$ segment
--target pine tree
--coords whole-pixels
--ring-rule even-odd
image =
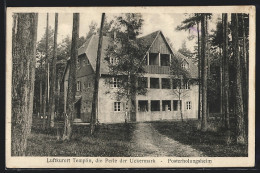
[[[126,13],[126,14],[117,18],[118,26],[115,30],[117,36],[114,39],[114,44],[109,46],[107,52],[106,59],[109,64],[109,71],[110,77],[108,77],[109,82],[111,85],[114,79],[118,81],[118,85],[116,91],[116,96],[118,100],[125,98],[126,100],[126,106],[125,122],[131,121],[135,121],[135,112],[136,108],[135,106],[136,94],[143,94],[146,92],[146,88],[138,87],[138,79],[141,79],[142,75],[144,71],[143,65],[145,64],[145,49],[142,43],[143,39],[137,39],[137,36],[140,34],[143,21],[141,14],[131,13]]]
[[[236,104],[237,124],[237,143],[240,144],[245,144],[245,130],[244,111],[243,99],[242,88],[242,82],[241,77],[242,79],[241,70],[240,53],[239,49],[238,38],[238,15],[237,13],[233,13],[231,14],[232,30],[232,42],[234,54],[234,57],[236,65],[236,84],[235,88],[236,94]]]
[[[92,136],[95,130],[95,126],[97,121],[96,116],[97,118],[97,111],[96,111],[98,107],[98,91],[99,87],[100,69],[100,64],[102,48],[103,34],[103,28],[105,16],[105,13],[102,13],[101,25],[100,28],[101,28],[99,34],[98,52],[97,53],[96,70],[95,78],[94,89],[92,104],[91,121],[91,127],[90,132]]]
[[[11,150],[13,156],[26,156],[27,139],[31,131],[32,116],[33,110],[34,86],[35,75],[36,55],[37,26],[38,20],[38,14],[34,13],[19,13],[14,15],[14,22],[12,40],[12,77],[12,115],[11,120],[12,124],[11,129]]]
[[[48,53],[49,53],[48,50],[49,44],[48,46],[49,40],[47,39],[49,39],[48,35],[49,29],[48,30],[49,26],[49,15],[47,12],[46,21],[46,43],[45,50],[46,48],[45,55],[45,87],[44,94],[43,111],[43,129],[47,128],[46,127],[46,120],[48,104],[48,95],[47,97],[48,93],[48,62],[49,64]]]
[[[50,91],[51,95],[50,102],[50,114],[51,118],[50,126],[53,127],[54,127],[54,122],[55,110],[55,106],[56,90],[56,69],[57,53],[57,39],[58,23],[58,13],[55,13],[55,24],[54,41],[54,49],[53,54],[52,71],[51,86]]]
[[[76,92],[76,65],[78,53],[77,53],[79,34],[79,13],[73,13],[73,21],[72,38],[71,51],[70,66],[68,82],[68,94],[67,101],[68,105],[66,109],[67,109],[65,117],[65,123],[64,127],[63,140],[69,140],[71,139],[72,131],[72,126],[73,120],[75,113],[74,105]]]
[[[202,116],[201,129],[202,131],[206,131],[207,129],[207,116],[208,112],[207,99],[207,87],[208,65],[208,52],[207,54],[208,49],[207,47],[208,45],[207,40],[208,42],[207,33],[207,14],[202,14],[201,23],[201,69],[202,87]]]

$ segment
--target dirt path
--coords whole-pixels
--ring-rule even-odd
[[[132,139],[133,148],[134,148],[131,153],[132,156],[137,157],[145,156],[156,157],[170,156],[179,157],[198,157],[203,156],[203,152],[194,149],[188,145],[185,145],[180,143],[161,134],[155,129],[153,127],[150,123],[138,123],[137,125],[136,123],[136,128],[134,131]]]

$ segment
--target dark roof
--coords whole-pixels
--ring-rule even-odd
[[[99,36],[97,35],[92,35],[86,42],[85,44],[78,49],[78,56],[85,54],[89,61],[94,71],[95,71],[96,65],[97,52],[98,48],[98,44]],[[109,44],[113,43],[112,38],[111,38],[107,36],[103,36],[102,49],[101,57],[100,72],[102,74],[108,74],[109,72],[109,68],[108,63],[105,59],[107,50]],[[180,60],[186,60],[189,64],[189,71],[191,78],[198,78],[198,70],[196,64],[190,59],[186,57],[180,53],[171,48],[169,44],[167,43],[172,52],[174,56],[175,57]],[[150,50],[149,49],[152,45],[154,41],[160,33],[163,37],[166,42],[167,42],[164,36],[160,30],[153,32],[152,33],[138,38],[137,40],[141,42],[145,46],[147,50],[146,52]]]
[[[89,60],[90,63],[94,71],[96,70],[96,63],[97,53],[98,47],[99,35],[92,35],[89,40],[88,39],[85,45],[80,48],[78,52],[78,56],[85,54]],[[100,72],[102,74],[107,74],[109,71],[108,63],[105,59],[108,46],[111,42],[111,38],[107,36],[103,36],[102,47],[101,57]]]
[[[189,65],[189,69],[186,71],[188,71],[190,76],[188,77],[193,78],[198,78],[198,68],[196,64],[197,63],[194,63],[192,59],[186,57],[177,51],[174,51],[174,56],[179,60],[183,62],[185,60]]]
[[[143,47],[144,45],[147,49],[148,50],[151,46],[155,39],[161,31],[159,30],[154,32],[153,32],[147,35],[143,36],[139,38],[137,38],[137,41],[143,44]]]

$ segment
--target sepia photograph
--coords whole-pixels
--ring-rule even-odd
[[[229,6],[223,7],[121,7],[40,8],[7,8],[6,95],[6,168],[126,168],[165,167],[170,168],[183,167],[252,167],[255,163],[255,14],[255,6]]]

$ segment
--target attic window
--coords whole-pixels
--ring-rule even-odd
[[[149,53],[149,65],[159,65],[159,54],[157,53]]]
[[[170,54],[161,54],[161,66],[169,66],[170,64]]]
[[[182,68],[184,69],[188,69],[189,67],[189,63],[188,62],[184,60],[182,64],[181,65]]]

